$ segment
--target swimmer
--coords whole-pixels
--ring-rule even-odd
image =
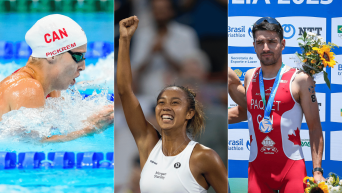
[[[2,120],[2,116],[10,111],[20,109],[21,107],[32,108],[36,108],[43,107],[47,97],[61,97],[60,91],[65,90],[71,85],[76,83],[75,79],[79,76],[81,71],[85,69],[85,60],[84,56],[87,50],[87,40],[84,30],[73,20],[65,15],[53,14],[42,18],[36,22],[26,34],[25,39],[27,43],[32,49],[32,53],[26,65],[15,72],[0,82],[0,121]],[[41,140],[44,142],[51,142],[68,141],[103,130],[113,123],[114,117],[114,105],[109,105],[102,108],[102,110],[87,118],[87,120],[92,126],[64,135],[57,135]]]
[[[187,132],[193,135],[199,134],[204,127],[204,115],[200,104],[195,98],[196,95],[189,89],[179,86],[169,86],[163,89],[157,98],[157,104],[155,110],[156,117],[158,124],[161,129],[161,136],[157,131],[152,124],[146,120],[138,100],[134,94],[132,88],[132,77],[129,50],[130,50],[130,42],[133,35],[138,26],[139,20],[134,16],[120,21],[120,32],[118,56],[117,69],[117,86],[127,123],[137,145],[139,152],[141,172],[140,185],[141,192],[157,193],[166,191],[170,193],[186,192],[199,193],[206,193],[210,185],[218,193],[226,193],[228,188],[228,177],[227,170],[219,156],[215,151],[192,140],[188,137]]]

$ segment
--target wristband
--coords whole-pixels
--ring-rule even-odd
[[[316,171],[320,171],[322,174],[323,176],[323,168],[319,167],[317,167],[313,169],[312,172],[313,173]]]

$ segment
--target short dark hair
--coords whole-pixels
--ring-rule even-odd
[[[283,29],[281,25],[276,19],[269,17],[264,17],[255,22],[255,23],[253,26],[252,32],[253,34],[253,39],[255,42],[255,35],[256,31],[273,31],[277,32],[278,35],[280,39],[280,41],[283,40]]]

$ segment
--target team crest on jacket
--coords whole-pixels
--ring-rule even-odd
[[[274,146],[275,142],[270,138],[267,135],[266,137],[262,142],[263,147],[262,147],[260,151],[264,153],[265,154],[273,154],[278,152],[277,148],[275,147]]]

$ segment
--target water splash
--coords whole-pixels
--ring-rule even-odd
[[[108,89],[109,94],[110,93],[114,93],[114,52],[110,53],[105,59],[100,58],[96,64],[91,64],[86,66],[86,68],[81,74],[79,78],[77,78],[78,83],[77,84],[79,90],[84,91],[88,89],[92,89],[96,90],[101,89]]]
[[[98,94],[95,92],[90,96],[85,99],[75,87],[71,87],[67,90],[62,92],[62,97],[58,98],[48,98],[43,108],[28,108],[22,107],[18,110],[14,110],[7,113],[2,116],[2,120],[0,123],[0,139],[3,140],[19,141],[24,142],[31,142],[35,143],[45,137],[55,135],[65,134],[85,128],[91,124],[86,119],[95,113],[100,111],[105,105],[113,104],[113,102],[107,99],[108,90],[104,90]]]
[[[48,98],[43,108],[27,108],[23,107],[18,110],[11,111],[3,115],[0,124],[0,140],[3,141],[22,142],[37,143],[44,137],[60,134],[65,134],[82,129],[89,125],[86,119],[95,113],[99,111],[106,105],[114,103],[107,99],[108,93],[113,93],[114,89],[114,53],[112,53],[103,59],[99,59],[96,65],[91,64],[86,67],[85,71],[81,72],[81,76],[77,80],[79,83],[62,92],[62,98]],[[13,63],[0,64],[0,81],[18,69],[23,66]],[[86,90],[91,90],[92,94],[85,99],[79,91],[84,91]]]

